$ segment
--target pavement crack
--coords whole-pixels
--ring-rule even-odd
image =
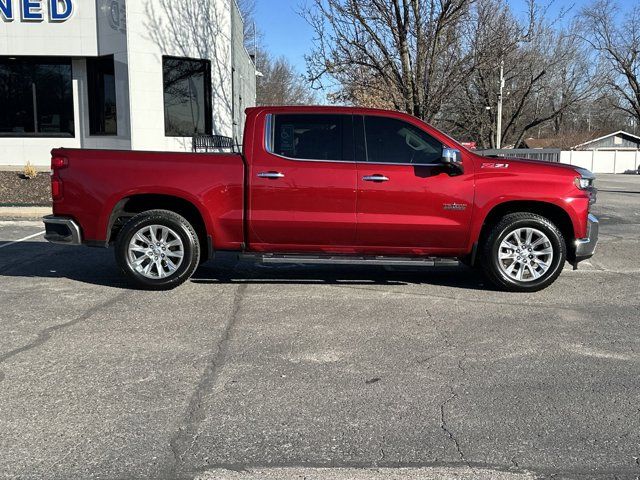
[[[35,339],[27,344],[0,355],[0,364],[17,355],[41,346],[45,343],[58,331],[66,329],[86,320],[92,316],[98,311],[108,307],[118,302],[123,297],[129,294],[128,290],[107,301],[90,308],[81,315],[67,322],[51,326],[44,329],[39,332]],[[0,381],[4,380],[4,374],[0,374]]]
[[[452,346],[448,335],[441,331],[431,312],[428,308],[425,308],[425,313],[431,324],[433,329],[438,337],[440,337],[447,350],[451,348]]]
[[[386,456],[385,450],[384,449],[385,441],[385,437],[386,436],[382,435],[379,450],[379,455],[378,462],[381,462],[385,460]]]
[[[442,355],[447,352],[456,349],[462,349],[462,356],[457,361],[457,367],[463,376],[467,373],[463,363],[467,356],[467,352],[464,346],[456,345],[452,342],[450,334],[447,330],[441,329],[428,308],[425,308],[426,317],[428,318],[437,337],[439,337],[444,347],[443,351],[437,353],[419,360],[417,363],[422,364]]]
[[[456,366],[462,376],[466,376],[467,373],[463,363],[467,355],[466,349],[460,347],[454,344],[448,330],[441,329],[429,309],[424,309],[436,335],[440,340],[444,347],[445,352],[451,351],[458,349],[462,349],[462,356],[457,359]],[[458,394],[455,392],[454,387],[449,385],[450,395],[444,402],[440,404],[440,428],[454,444],[458,455],[461,461],[470,466],[462,450],[459,442],[457,438],[449,428],[446,421],[446,416],[445,409],[448,404],[458,398]]]
[[[466,370],[463,365],[463,362],[466,357],[466,350],[463,350],[463,352],[462,357],[458,359],[457,364],[457,366],[460,371],[462,375],[466,375]]]
[[[221,337],[214,348],[213,353],[189,399],[187,407],[179,427],[170,440],[170,445],[173,457],[172,465],[169,477],[174,479],[183,463],[185,455],[192,450],[200,435],[199,428],[206,415],[206,410],[204,401],[207,393],[212,389],[225,362],[229,344],[238,316],[244,295],[248,284],[241,284],[236,289],[230,313],[225,323]]]
[[[416,363],[420,365],[425,364],[441,356],[445,353],[447,352],[443,351],[442,351],[437,353],[417,360]]]
[[[441,430],[445,433],[455,446],[458,455],[461,461],[465,463],[469,466],[469,463],[466,459],[464,453],[461,448],[459,441],[453,433],[449,428],[447,424],[445,410],[446,407],[449,403],[457,398],[457,395],[451,387],[450,389],[450,395],[444,402],[440,404],[440,419],[441,421],[440,426]]]
[[[386,289],[385,294],[403,297],[425,298],[431,301],[440,300],[446,301],[450,303],[469,303],[476,307],[479,305],[487,305],[502,306],[512,308],[513,302],[494,300],[488,300],[485,298],[479,298],[468,295],[467,297],[459,296],[452,296],[448,297],[436,294],[420,293],[413,291],[405,291]],[[569,306],[559,303],[555,304],[550,302],[544,303],[525,303],[520,304],[521,307],[547,309],[553,310],[590,311],[594,305],[586,304],[581,305],[579,309],[574,306]],[[373,287],[350,285],[336,285],[336,288],[355,290],[380,294],[381,289]]]

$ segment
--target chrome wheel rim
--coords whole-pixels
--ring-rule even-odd
[[[161,279],[170,277],[178,270],[184,259],[184,245],[182,239],[174,230],[162,225],[150,225],[142,228],[134,234],[128,246],[127,259],[128,265],[138,274],[149,279]]]
[[[547,235],[535,228],[524,227],[512,231],[505,236],[498,249],[498,263],[501,269],[509,278],[521,282],[531,282],[542,278],[550,269],[554,256],[553,247]]]

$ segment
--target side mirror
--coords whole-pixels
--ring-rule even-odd
[[[463,173],[463,167],[461,158],[461,154],[459,150],[450,148],[443,148],[441,162],[450,167],[454,170],[460,173]]]

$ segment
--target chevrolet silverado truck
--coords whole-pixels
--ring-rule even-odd
[[[136,287],[157,290],[170,289],[187,281],[202,262],[212,258],[216,251],[233,251],[265,263],[311,263],[415,265],[429,266],[457,260],[472,267],[480,267],[497,287],[510,291],[536,291],[548,286],[558,277],[567,261],[574,266],[593,255],[598,235],[598,220],[589,212],[596,196],[594,177],[589,171],[564,164],[480,156],[426,123],[402,113],[382,110],[340,107],[260,107],[247,109],[242,153],[177,153],[72,149],[52,150],[52,186],[53,215],[44,218],[48,242],[99,247],[115,246],[115,258],[124,274]]]

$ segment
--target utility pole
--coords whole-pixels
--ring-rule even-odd
[[[502,135],[502,118],[503,96],[503,91],[505,83],[504,78],[504,60],[502,60],[500,64],[500,83],[498,99],[497,112],[496,144],[496,149],[501,149]]]

